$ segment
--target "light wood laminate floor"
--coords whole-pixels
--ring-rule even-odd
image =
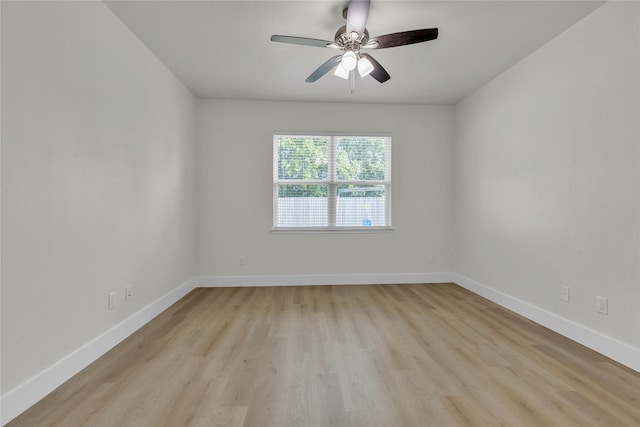
[[[314,426],[640,426],[640,378],[639,374],[453,284],[422,285],[388,285],[196,289],[144,327],[10,423],[9,427],[28,426]]]

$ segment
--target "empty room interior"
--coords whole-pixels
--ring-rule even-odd
[[[635,1],[333,1],[1,1],[1,421],[7,426],[491,426],[640,426],[640,4]]]

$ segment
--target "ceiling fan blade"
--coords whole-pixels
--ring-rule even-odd
[[[351,0],[348,6],[347,13],[346,30],[347,34],[355,32],[362,36],[367,22],[370,4],[370,0]]]
[[[325,47],[334,42],[323,40],[310,38],[289,36],[277,35],[271,35],[271,41],[285,43],[293,44],[310,46],[319,47]]]
[[[394,33],[375,37],[369,40],[369,42],[364,47],[379,49],[414,44],[436,39],[438,36],[438,28],[433,28],[429,29],[424,29]]]
[[[370,75],[379,82],[383,83],[389,80],[390,76],[387,71],[383,68],[381,64],[370,55],[366,53],[360,53],[361,56],[366,58],[370,61],[374,68]]]
[[[305,81],[309,83],[313,83],[333,69],[340,63],[340,59],[342,55],[336,55],[328,60],[314,71]]]

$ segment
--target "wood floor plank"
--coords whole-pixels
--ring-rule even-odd
[[[7,426],[109,427],[114,426],[262,426],[285,427],[364,426],[640,426],[640,374],[486,300],[452,283],[435,284],[196,289],[10,423]]]

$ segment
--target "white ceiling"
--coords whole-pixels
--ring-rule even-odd
[[[439,27],[439,38],[434,41],[408,46],[369,51],[389,72],[392,79],[382,85],[370,77],[363,79],[356,77],[355,94],[350,94],[348,82],[328,74],[313,84],[305,83],[304,79],[320,65],[335,54],[335,50],[270,42],[270,35],[277,34],[332,40],[337,29],[343,24],[342,11],[348,1],[249,1],[119,0],[105,2],[120,20],[198,97],[298,101],[405,103],[428,104],[453,104],[482,86],[601,5],[603,1],[426,1],[372,0],[367,28],[372,36],[407,30]]]

